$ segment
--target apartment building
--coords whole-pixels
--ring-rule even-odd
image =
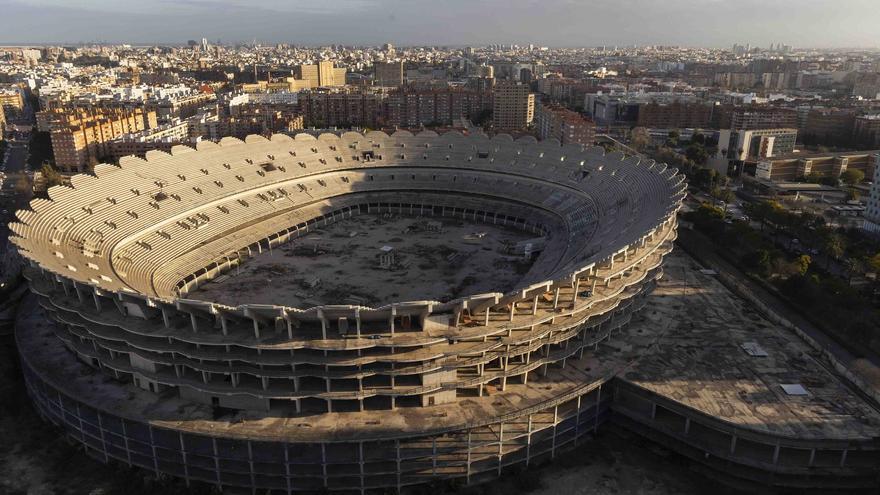
[[[768,106],[744,106],[740,107],[729,108],[726,116],[729,116],[729,122],[722,121],[719,126],[723,129],[726,128],[738,130],[774,129],[793,128],[797,128],[797,111],[787,108]]]
[[[493,99],[493,117],[495,128],[501,131],[521,130],[526,128],[532,123],[534,116],[535,97],[530,91],[529,86],[518,82],[503,80],[496,82]]]
[[[571,144],[592,145],[595,135],[595,124],[578,113],[557,105],[539,104],[535,113],[535,126],[540,139],[557,139],[562,145]]]
[[[667,129],[682,128],[706,128],[710,126],[713,109],[712,104],[693,101],[681,101],[677,100],[669,102],[659,102],[655,101],[639,104],[637,126],[643,127]]]
[[[51,140],[57,166],[66,172],[80,172],[109,155],[109,142],[119,136],[157,127],[157,123],[155,111],[146,111],[143,106],[99,106],[60,108],[45,112],[51,114],[43,117],[49,121]]]
[[[876,148],[880,147],[880,114],[875,115],[867,115],[856,117],[854,120],[853,137],[855,142],[859,145],[870,148]]]
[[[424,90],[419,90],[411,88],[404,88],[393,92],[387,97],[387,124],[396,127],[413,128],[430,125],[450,125],[455,120],[463,117],[473,119],[482,112],[492,109],[492,94],[488,91],[479,91],[451,88]]]
[[[802,123],[799,127],[799,133],[803,142],[807,144],[840,145],[849,144],[853,135],[854,124],[856,119],[856,109],[820,108],[809,108],[803,116]]]
[[[124,134],[108,142],[108,155],[116,164],[122,157],[131,155],[144,157],[148,151],[155,150],[170,152],[172,147],[181,144],[187,144],[191,142],[189,135],[189,124],[184,120],[135,133]]]

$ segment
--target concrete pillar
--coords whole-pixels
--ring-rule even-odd
[[[258,320],[255,318],[252,319],[253,323],[254,335],[256,339],[260,339],[261,337],[260,331],[259,324]]]
[[[509,317],[509,321],[512,321],[514,316],[516,301],[511,301],[510,306]]]
[[[226,318],[221,314],[220,317],[220,321],[221,325],[222,335],[227,336],[228,334],[228,326]]]
[[[498,452],[497,456],[498,460],[497,472],[500,477],[502,469],[503,445],[503,438],[504,425],[503,421],[499,423],[499,437]]]
[[[168,315],[165,307],[163,306],[160,307],[164,325],[167,328],[171,328],[169,316]]]
[[[191,325],[194,333],[198,333],[198,328],[197,321],[196,317],[194,313],[189,313],[191,322]]]
[[[845,465],[846,460],[848,451],[848,449],[844,449],[842,452],[840,462],[840,466],[842,469]]]
[[[537,315],[538,299],[539,295],[535,295],[533,299],[532,310],[532,315]]]

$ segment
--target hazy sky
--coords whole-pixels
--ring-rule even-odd
[[[696,46],[728,46],[735,42],[763,45],[780,42],[805,47],[880,47],[880,0],[290,0],[0,0],[0,44],[96,41],[140,43],[179,43],[204,37],[225,42],[249,40],[303,44],[444,44],[531,43],[554,46],[592,46],[600,44],[676,44]]]

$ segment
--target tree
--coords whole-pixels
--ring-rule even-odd
[[[860,170],[856,169],[847,169],[840,175],[840,179],[845,183],[850,186],[856,185],[860,183],[864,180],[865,176],[864,172]]]
[[[843,238],[837,232],[828,232],[823,239],[823,245],[826,255],[826,270],[830,264],[830,259],[833,257],[836,261],[845,253],[845,246]]]
[[[705,164],[708,160],[709,154],[706,149],[702,144],[696,143],[691,143],[685,150],[685,155],[699,165]]]
[[[48,164],[43,164],[40,171],[42,175],[46,180],[47,188],[50,187],[63,184],[63,177],[52,167]]]
[[[764,230],[765,222],[773,220],[779,210],[783,208],[775,201],[762,201],[757,203],[750,203],[748,207],[747,207],[749,215],[754,219],[760,222],[762,231]]]
[[[796,258],[795,263],[798,272],[801,276],[805,276],[809,269],[810,265],[812,262],[811,256],[805,254]]]
[[[717,187],[712,190],[711,194],[714,199],[728,203],[732,202],[735,198],[734,193],[730,189],[726,188],[721,188]]]
[[[646,128],[642,127],[637,127],[632,130],[630,141],[630,146],[638,151],[643,151],[647,147],[650,142],[650,136]]]

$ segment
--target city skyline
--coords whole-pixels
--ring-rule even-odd
[[[880,21],[880,11],[868,0],[849,0],[841,3],[822,0],[762,2],[750,0],[733,4],[719,1],[672,0],[661,5],[644,0],[574,2],[570,0],[533,1],[529,0],[467,2],[460,0],[445,1],[440,8],[422,1],[408,2],[397,0],[336,0],[321,2],[310,0],[291,5],[275,0],[262,2],[256,7],[239,0],[203,0],[136,2],[129,0],[110,2],[103,0],[1,0],[6,20],[0,44],[39,44],[95,42],[143,44],[177,44],[200,37],[232,43],[256,40],[266,43],[373,45],[389,42],[404,45],[458,45],[504,43],[534,44],[562,47],[609,45],[675,45],[705,47],[727,47],[736,42],[764,46],[779,42],[806,48],[877,48],[875,27]]]

